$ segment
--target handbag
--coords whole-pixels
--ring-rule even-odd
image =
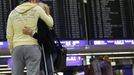
[[[56,48],[57,52],[57,56],[56,59],[54,63],[55,71],[60,72],[64,71],[66,68],[66,63],[67,49],[66,48],[62,46],[58,38],[57,39]]]

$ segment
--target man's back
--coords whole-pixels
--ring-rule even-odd
[[[32,3],[27,2],[25,3],[24,3],[16,7],[10,14],[8,19],[7,32],[7,39],[9,40],[9,44],[11,44],[12,41],[13,47],[13,48],[20,45],[32,45],[37,44],[37,40],[28,35],[26,35],[22,33],[22,29],[26,26],[31,28],[32,30],[36,32],[37,30],[37,21],[39,17],[44,21],[48,24],[46,25],[53,26],[53,21],[51,17],[47,16],[46,15],[44,11],[42,8],[37,5],[38,4]],[[10,40],[10,39],[12,39],[11,43]],[[44,12],[44,14],[42,13]]]
[[[53,26],[53,22],[52,18],[48,15],[46,15],[45,11],[39,6],[37,4],[37,0],[27,0],[27,2],[20,5],[15,8],[10,14],[8,18],[7,26],[7,30],[6,34],[7,36],[8,46],[10,50],[12,53],[13,66],[12,67],[12,75],[24,75],[24,67],[27,67],[27,75],[39,75],[40,69],[40,65],[41,53],[36,39],[35,39],[30,36],[23,34],[22,31],[25,26],[29,27],[35,31],[37,31],[37,21],[40,17],[49,27]]]
[[[14,32],[14,38],[13,36],[14,41],[13,39],[14,46],[22,45],[25,44],[25,45],[28,44],[32,44],[30,45],[35,44],[37,44],[36,40],[31,37],[27,35],[24,35],[22,32],[22,28],[23,30],[24,26],[27,26],[31,28],[35,31],[37,31],[37,25],[36,27],[37,23],[38,15],[35,14],[37,14],[36,7],[38,5],[29,3],[25,3],[17,7],[12,11],[10,15],[12,22],[12,24]]]

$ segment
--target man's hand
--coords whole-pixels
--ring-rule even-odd
[[[43,8],[46,14],[49,15],[50,15],[50,10],[49,6],[45,3],[39,2],[38,5]]]
[[[22,33],[28,35],[32,36],[33,30],[28,27],[24,27],[22,31],[24,32]]]

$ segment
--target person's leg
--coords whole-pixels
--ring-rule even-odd
[[[41,53],[38,45],[29,45],[24,47],[25,49],[25,56],[27,71],[27,75],[39,75],[40,73],[40,67]]]
[[[12,75],[24,75],[24,68],[25,64],[23,56],[23,50],[24,52],[23,47],[24,46],[19,46],[15,48],[14,47],[12,54]]]

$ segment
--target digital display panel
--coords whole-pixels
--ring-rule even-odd
[[[88,41],[86,40],[61,40],[60,43],[61,43],[63,47],[74,47],[87,46],[88,45]],[[0,42],[0,48],[7,48],[8,46],[7,41],[4,41]]]
[[[133,14],[134,5],[133,7],[134,3],[133,0],[87,0],[87,12],[88,18],[87,16],[88,20],[87,18],[88,26],[88,30],[90,40],[91,39],[123,39],[121,38],[128,39],[128,38],[133,39],[134,37],[134,16],[133,18],[134,12]]]
[[[66,62],[66,66],[81,66],[83,64],[82,60],[83,60],[81,56],[67,56]]]
[[[82,60],[83,60],[81,56],[67,56],[66,59],[66,66],[81,66],[83,64]],[[13,67],[12,66],[12,58],[10,57],[6,60],[9,60],[7,62],[9,63],[7,63],[9,68]],[[4,61],[4,60],[3,59],[3,61]]]
[[[134,40],[129,40],[125,39],[127,40],[92,40],[90,41],[90,45],[134,45]]]
[[[87,46],[88,45],[88,41],[86,40],[64,40],[60,41],[62,45],[62,46],[67,47],[74,47]]]
[[[5,41],[6,39],[6,35],[5,37],[6,34],[6,30],[7,18],[10,11],[10,0],[0,0],[0,41]]]
[[[66,61],[66,66],[81,66],[83,64],[82,60],[83,60],[81,56],[67,56]],[[8,58],[8,67],[11,68],[12,64],[12,58]]]
[[[64,40],[69,39],[69,40],[72,39],[85,39],[85,24],[84,19],[83,6],[84,2],[83,4],[83,0],[58,0],[56,1],[57,5],[57,9],[55,6],[54,8],[58,10],[54,10],[57,12],[53,14],[56,15],[54,14],[58,13],[55,17],[54,15],[55,23],[56,21],[55,28],[56,32],[59,37],[59,38]]]
[[[0,48],[7,48],[8,46],[7,42],[5,41],[1,42],[0,43]]]
[[[51,14],[54,20],[54,25],[57,36],[61,39],[59,40],[64,40],[87,39],[120,39],[124,38],[126,39],[130,38],[130,39],[134,38],[134,15],[133,11],[134,7],[133,8],[134,3],[133,0],[86,0],[88,1],[84,0],[41,0],[46,3],[50,6],[51,12]],[[0,41],[5,41],[6,39],[5,35],[6,33],[6,27],[7,19],[9,12],[19,4],[22,0],[0,0],[0,10],[3,10],[1,11],[0,12]]]
[[[54,20],[54,27],[57,35],[61,40],[65,40],[69,39],[67,40],[76,39],[85,39],[85,24],[84,20],[83,5],[83,0],[42,0],[43,2],[48,4],[49,5],[51,10],[51,14]]]

